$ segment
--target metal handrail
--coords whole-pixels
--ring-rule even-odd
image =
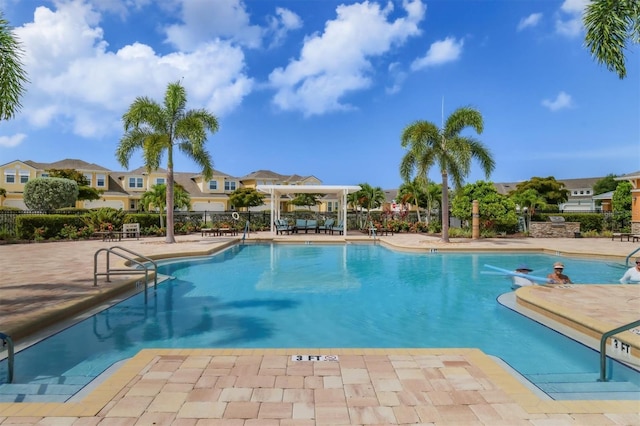
[[[115,250],[120,250],[124,251],[153,264],[155,274],[154,275],[154,288],[157,288],[157,271],[158,267],[156,262],[152,259],[121,246],[114,246],[112,247],[99,249],[94,255],[94,286],[97,286],[97,277],[100,275],[106,275],[107,279],[107,282],[110,282],[110,275],[127,275],[139,273],[145,273],[145,292],[147,287],[149,269],[147,265],[134,258],[118,252]],[[110,255],[111,253],[137,265],[144,270],[129,269],[114,269],[110,268]],[[98,255],[104,251],[106,252],[106,272],[102,273],[98,273]]]
[[[4,333],[0,332],[0,338],[3,342],[3,347],[6,343],[8,350],[8,357],[7,355],[8,363],[8,383],[12,383],[14,375],[14,346],[12,338],[8,335]]]
[[[626,257],[625,265],[628,267],[630,267],[629,263],[629,259],[636,253],[640,251],[640,247],[639,247],[631,253]]]
[[[632,328],[640,326],[640,320],[638,320],[633,322],[619,327],[604,333],[600,341],[600,377],[597,381],[603,382],[607,382],[606,375],[606,340],[610,337],[621,332],[626,331]]]
[[[247,233],[249,233],[250,227],[250,222],[248,221],[246,221],[244,229],[243,237],[242,238],[242,242],[244,242],[246,237]]]

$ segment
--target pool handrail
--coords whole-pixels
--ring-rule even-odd
[[[0,338],[3,342],[3,347],[5,343],[7,345],[8,353],[7,357],[8,363],[8,369],[7,376],[8,383],[12,383],[14,375],[14,344],[12,338],[8,335],[4,333],[0,332]]]
[[[604,333],[601,338],[600,343],[600,377],[597,381],[603,382],[607,382],[606,373],[606,342],[608,338],[612,336],[621,332],[626,331],[632,328],[640,326],[640,319],[630,323],[619,327]]]
[[[247,234],[250,233],[250,222],[247,220],[245,224],[244,231],[242,239],[242,242],[244,242]]]
[[[626,258],[626,259],[625,263],[626,267],[630,267],[629,263],[629,259],[636,253],[640,251],[640,247],[638,247],[638,248],[629,254]]]
[[[157,276],[158,264],[152,259],[121,246],[111,246],[113,247],[99,249],[94,255],[94,286],[97,286],[97,279],[98,275],[106,275],[108,283],[110,280],[110,275],[126,275],[140,273],[145,273],[145,292],[148,282],[148,275],[149,269],[147,265],[134,258],[118,252],[115,250],[121,250],[138,257],[152,264],[155,273],[154,276],[154,288],[157,288]],[[137,265],[145,270],[143,271],[129,268],[125,269],[111,269],[109,258],[111,253]],[[98,273],[98,256],[102,251],[106,251],[106,272],[102,273]]]

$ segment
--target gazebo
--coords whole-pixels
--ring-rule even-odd
[[[290,195],[302,193],[335,194],[341,202],[342,208],[338,215],[339,219],[343,221],[344,225],[344,236],[347,236],[347,195],[360,190],[361,186],[321,185],[257,185],[256,190],[270,195],[270,207],[271,233],[275,232],[274,220],[280,218],[280,199],[282,195]]]

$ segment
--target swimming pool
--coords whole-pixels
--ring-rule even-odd
[[[584,379],[594,383],[598,376],[599,354],[499,304],[495,298],[510,290],[510,281],[499,275],[486,274],[485,263],[509,268],[526,261],[538,276],[546,273],[557,257],[537,254],[401,253],[376,245],[345,245],[257,245],[235,246],[211,257],[168,261],[160,263],[160,272],[173,278],[160,284],[157,291],[149,290],[146,305],[143,293],[136,295],[16,354],[15,386],[0,386],[0,399],[14,395],[7,389],[24,386],[24,401],[64,401],[111,365],[134,355],[143,348],[184,348],[371,347],[478,348],[503,360],[527,378],[558,398],[584,398],[584,392],[558,391],[559,384]],[[566,273],[577,283],[616,283],[622,270],[591,260],[563,258]],[[631,370],[616,363],[608,370],[629,389],[639,389]],[[594,399],[616,399],[610,392],[603,398],[601,388],[592,390]],[[27,392],[29,386],[39,386],[40,395]],[[544,386],[552,376],[560,380]]]

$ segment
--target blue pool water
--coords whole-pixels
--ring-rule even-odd
[[[511,290],[509,280],[488,270],[485,263],[510,269],[525,262],[533,269],[532,275],[546,275],[557,257],[537,254],[432,254],[403,253],[372,245],[248,245],[234,247],[210,257],[160,263],[159,272],[174,278],[149,289],[146,304],[144,294],[134,296],[16,354],[15,384],[46,384],[51,393],[46,400],[64,400],[114,363],[133,356],[142,348],[238,348],[399,347],[476,348],[500,358],[534,383],[547,382],[549,377],[561,377],[560,382],[583,380],[594,383],[599,374],[599,354],[499,304],[495,298]],[[575,283],[616,283],[624,270],[593,260],[562,258],[566,272]],[[610,363],[611,379],[625,382],[626,388],[635,390],[639,383],[631,370],[617,363]],[[584,399],[583,391],[552,392],[561,385],[553,384],[548,392],[557,398]],[[0,381],[4,379],[6,360],[0,366]],[[598,397],[601,389],[593,391],[595,399],[614,399]],[[0,392],[9,395],[11,386]]]

